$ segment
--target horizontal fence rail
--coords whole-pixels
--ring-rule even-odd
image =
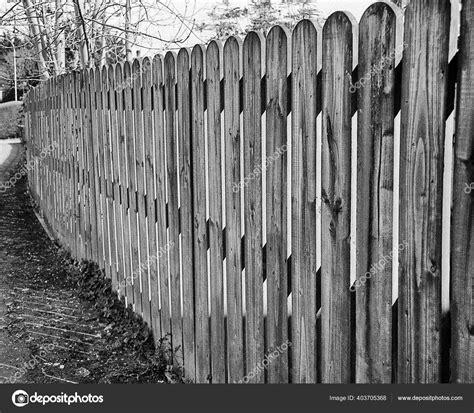
[[[404,12],[389,2],[373,3],[358,22],[348,13],[337,12],[328,17],[323,27],[304,19],[291,31],[276,25],[265,36],[251,31],[244,40],[234,37],[174,53],[70,73],[43,82],[24,97],[28,174],[31,193],[56,237],[75,259],[93,261],[103,269],[116,291],[152,329],[156,341],[166,336],[174,367],[183,367],[187,380],[203,383],[307,383],[474,382],[474,255],[473,158],[474,0],[462,1],[459,49],[454,48],[460,9],[457,1],[412,0]],[[453,132],[457,135],[451,158]]]

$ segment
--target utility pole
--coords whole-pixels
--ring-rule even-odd
[[[14,42],[15,38],[11,43],[12,43],[13,51],[13,57],[14,77],[14,93],[15,101],[18,101],[18,93],[17,76],[16,49]]]

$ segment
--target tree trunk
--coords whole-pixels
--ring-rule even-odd
[[[36,44],[37,54],[37,59],[38,69],[40,74],[40,78],[43,80],[49,79],[50,75],[46,63],[45,56],[46,52],[43,46],[45,43],[43,37],[42,39],[43,34],[41,34],[39,28],[37,18],[32,11],[32,3],[28,0],[22,0],[23,5],[27,19],[31,36],[33,40]]]

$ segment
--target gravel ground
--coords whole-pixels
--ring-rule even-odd
[[[99,383],[182,382],[181,373],[166,366],[170,363],[165,339],[159,342],[160,346],[156,348],[148,327],[118,300],[100,271],[91,263],[77,263],[70,259],[69,255],[49,239],[35,215],[27,189],[25,177],[6,192],[0,192],[0,382],[19,383]],[[21,145],[0,142],[0,183],[7,181],[23,161],[23,149]]]

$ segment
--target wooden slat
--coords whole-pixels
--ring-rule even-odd
[[[92,252],[91,222],[90,193],[90,183],[91,175],[89,168],[89,162],[90,154],[88,149],[88,145],[90,128],[89,119],[87,115],[88,109],[87,104],[88,74],[88,70],[83,69],[81,72],[81,115],[82,132],[80,136],[80,141],[83,153],[83,198],[82,202],[84,214],[84,228],[85,258],[90,261],[93,259]]]
[[[106,225],[104,229],[107,233],[107,237],[109,241],[108,247],[106,244],[106,255],[107,259],[106,266],[106,275],[113,281],[116,276],[116,254],[115,243],[116,239],[115,234],[113,206],[112,180],[111,165],[111,146],[112,128],[110,104],[108,73],[107,65],[101,68],[102,84],[102,104],[104,124],[103,136],[104,154],[104,178],[105,184],[103,189],[105,198],[105,205],[104,216]]]
[[[316,383],[316,274],[318,269],[316,259],[316,176],[317,172],[316,153],[317,76],[318,56],[321,52],[318,48],[318,30],[310,20],[303,20],[293,30],[292,41],[292,120],[291,209],[292,213],[291,254],[292,301],[292,381],[298,383]]]
[[[150,326],[155,334],[161,334],[161,330],[159,314],[159,301],[158,297],[159,291],[157,244],[156,222],[155,211],[155,176],[154,165],[156,165],[155,158],[155,141],[153,132],[152,93],[152,61],[148,58],[144,58],[141,65],[142,81],[142,91],[143,101],[142,105],[143,117],[144,159],[146,198],[146,220],[148,248],[148,257],[146,263],[149,275],[149,283],[148,292],[150,296],[149,312],[149,320]],[[142,239],[146,238],[142,235]]]
[[[441,371],[440,329],[441,325],[441,260],[443,175],[447,70],[449,43],[449,26],[450,4],[445,0],[413,0],[406,9],[404,41],[407,45],[403,58],[400,168],[400,199],[399,240],[406,243],[406,247],[400,251],[399,261],[398,382],[439,382]]]
[[[246,296],[245,337],[246,371],[254,369],[264,358],[264,329],[263,306],[263,265],[262,242],[262,203],[263,199],[262,176],[262,127],[261,108],[262,104],[261,87],[261,80],[265,65],[264,48],[265,42],[262,33],[250,32],[246,37],[243,44],[243,130],[244,178],[253,173],[254,179],[249,180],[243,188],[244,198],[245,251],[245,290]],[[252,378],[247,373],[247,381],[251,383],[264,383],[264,369],[258,369]],[[233,191],[242,191],[242,186],[232,188]]]
[[[242,264],[241,259],[242,255],[241,246],[241,191],[234,191],[234,184],[240,185],[241,177],[241,138],[239,104],[240,100],[239,83],[241,70],[240,65],[241,41],[234,37],[230,37],[225,43],[223,53],[224,99],[224,119],[225,171],[226,183],[225,187],[226,235],[226,267],[227,289],[227,348],[229,372],[228,377],[229,383],[241,380],[244,375],[243,340],[242,303]]]
[[[178,324],[181,318],[175,317],[179,335],[176,339],[175,348],[181,344],[182,348],[177,352],[177,361],[186,363],[186,377],[195,379],[195,347],[194,320],[194,275],[193,252],[192,185],[191,165],[192,161],[191,123],[190,110],[191,106],[190,83],[190,51],[184,48],[179,51],[177,59],[177,100],[178,114],[177,123],[179,163],[180,209],[181,248],[182,270],[183,312],[182,326]],[[179,280],[172,280],[172,291],[179,299]],[[176,312],[180,311],[180,301],[174,301],[172,306],[176,308]],[[181,342],[181,334],[183,334],[183,339]],[[180,312],[176,315],[181,317]],[[190,360],[189,364],[186,360]]]
[[[113,228],[115,250],[112,251],[114,259],[113,266],[113,271],[112,286],[116,292],[119,287],[119,282],[123,273],[122,230],[121,222],[120,199],[119,174],[120,165],[119,164],[119,149],[118,145],[119,139],[118,133],[119,113],[117,110],[116,97],[116,83],[114,67],[112,64],[106,67],[108,71],[109,95],[109,106],[111,123],[110,146],[110,161],[111,165],[110,174],[111,184],[110,182],[111,198],[111,224]]]
[[[462,5],[461,20],[461,34],[459,48],[458,89],[454,166],[453,207],[451,223],[452,317],[452,350],[451,381],[461,383],[474,383],[474,249],[474,191],[472,190],[474,173],[473,169],[474,161],[474,126],[473,122],[474,94],[474,86],[473,82],[474,74],[474,0],[465,0]]]
[[[357,249],[356,272],[357,280],[352,288],[356,295],[356,381],[363,383],[390,383],[392,379],[392,253],[393,202],[394,128],[395,108],[394,104],[395,84],[395,71],[397,56],[402,52],[401,45],[396,43],[397,29],[397,18],[401,18],[400,10],[389,4],[380,2],[372,5],[363,14],[359,28],[359,80],[349,91],[358,94],[357,189]]]
[[[87,76],[87,84],[85,88],[86,92],[86,113],[88,124],[88,136],[83,138],[87,139],[87,146],[89,167],[90,203],[90,218],[91,246],[92,258],[94,262],[99,262],[99,247],[98,226],[97,201],[100,194],[97,188],[99,183],[98,176],[98,168],[96,155],[98,148],[97,128],[95,108],[95,72],[92,70],[86,72]]]
[[[155,337],[155,343],[166,334],[164,325],[170,325],[169,301],[163,302],[164,295],[163,288],[168,295],[168,251],[166,215],[166,159],[164,125],[164,91],[163,62],[161,56],[155,56],[152,62],[152,74],[153,122],[155,145],[155,162],[156,208],[157,253],[159,269],[159,284],[158,289],[153,288],[152,293],[152,314]],[[162,304],[159,308],[154,306],[154,302]],[[159,330],[157,320],[158,316],[160,317]]]
[[[126,292],[130,291],[131,295],[128,299],[128,303],[133,303],[135,311],[141,314],[141,300],[140,289],[139,266],[138,234],[136,184],[135,151],[135,139],[133,123],[134,117],[132,106],[133,93],[131,87],[133,83],[131,63],[125,62],[123,67],[124,89],[125,132],[126,136],[128,189],[128,220],[130,236],[130,247],[131,259],[130,274],[126,274],[130,281],[130,288]]]
[[[170,248],[168,265],[169,275],[161,278],[162,325],[162,330],[163,334],[171,334],[172,340],[171,308],[170,295],[171,279],[179,277],[179,231],[177,168],[176,116],[176,57],[174,53],[168,52],[165,56],[164,64],[165,108],[165,136],[166,162],[166,175],[168,226],[168,237]],[[188,375],[188,368],[194,369],[194,361],[186,366],[186,376],[193,380],[195,375]]]
[[[95,69],[95,83],[96,105],[97,127],[97,140],[98,150],[96,154],[97,160],[99,180],[100,196],[97,207],[99,235],[99,267],[100,267],[107,271],[108,253],[108,235],[105,208],[105,180],[104,147],[103,138],[105,129],[103,111],[102,77],[100,68]]]
[[[205,50],[200,44],[193,48],[191,56],[191,93],[192,99],[191,103],[192,131],[192,165],[191,163],[193,192],[194,259],[195,295],[196,382],[203,383],[208,381],[210,374],[210,351],[208,297],[207,232],[206,225],[206,191],[205,158],[204,107],[204,85],[205,71],[204,56]]]
[[[288,270],[287,265],[287,169],[287,116],[288,112],[287,91],[288,86],[287,81],[290,43],[288,44],[289,33],[280,26],[275,26],[269,32],[266,39],[266,158],[264,163],[266,167],[266,266],[268,307],[267,322],[267,353],[278,352],[277,348],[288,342],[287,300]],[[282,352],[268,367],[268,382],[273,383],[283,383],[288,382],[288,352]]]
[[[133,88],[134,116],[135,157],[135,165],[137,188],[137,195],[138,201],[137,205],[138,223],[138,235],[140,264],[138,270],[141,300],[141,311],[136,310],[139,314],[143,311],[143,318],[149,325],[151,324],[150,313],[149,286],[147,261],[148,257],[146,233],[147,233],[146,222],[145,189],[144,150],[143,116],[142,115],[142,70],[140,60],[134,59],[132,67]]]
[[[76,95],[77,135],[78,157],[78,172],[79,176],[78,181],[78,192],[79,222],[79,227],[81,243],[81,248],[80,259],[87,259],[88,257],[86,252],[87,244],[85,237],[85,229],[86,223],[84,199],[85,199],[85,156],[83,144],[83,124],[82,107],[84,98],[83,97],[83,72],[79,71],[76,77]]]
[[[353,61],[353,37],[358,32],[354,17],[343,12],[335,12],[327,20],[323,28],[322,107],[323,126],[322,135],[322,163],[321,198],[323,203],[322,214],[322,261],[321,265],[322,275],[322,301],[321,305],[322,329],[322,381],[328,383],[348,383],[351,378],[350,366],[352,345],[351,340],[350,271],[351,185],[351,116],[352,112],[348,73],[352,73]]]
[[[76,260],[80,259],[79,223],[80,219],[78,205],[78,167],[77,169],[78,162],[77,139],[77,133],[76,94],[76,80],[77,72],[73,72],[71,75],[71,118],[72,128],[71,132],[72,160],[72,182],[73,186],[72,191],[72,210],[74,218],[74,226],[73,230],[75,242],[74,251],[74,256]]]
[[[206,58],[207,109],[208,159],[209,198],[209,244],[210,266],[211,300],[211,346],[212,350],[211,369],[212,383],[225,383],[225,342],[224,309],[223,240],[222,232],[223,228],[222,206],[222,167],[221,104],[220,88],[222,64],[222,44],[217,41],[213,41],[207,46]]]
[[[127,191],[128,187],[127,162],[127,143],[125,131],[124,102],[124,81],[122,64],[116,64],[115,69],[116,100],[117,120],[118,151],[119,173],[118,178],[120,183],[121,215],[121,219],[122,233],[118,235],[121,240],[123,259],[123,272],[119,280],[120,295],[127,298],[129,304],[131,297],[131,283],[130,279],[131,269],[130,242],[130,232],[127,209],[128,209]]]

